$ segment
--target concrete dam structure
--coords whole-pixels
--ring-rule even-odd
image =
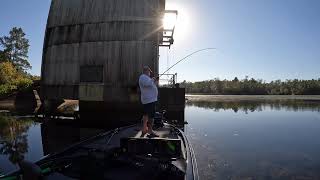
[[[52,0],[46,29],[43,53],[41,76],[41,98],[46,108],[50,108],[55,107],[55,102],[59,102],[63,99],[68,99],[79,100],[81,118],[97,113],[103,113],[104,120],[121,117],[134,119],[138,118],[141,106],[139,102],[139,94],[137,90],[137,81],[144,65],[148,65],[154,71],[155,75],[159,75],[159,46],[170,46],[173,42],[173,35],[174,29],[170,30],[164,29],[162,24],[162,20],[166,12],[165,7],[165,0]],[[164,36],[164,32],[171,32],[170,36]]]

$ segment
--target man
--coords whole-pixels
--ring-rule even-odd
[[[153,123],[153,119],[155,115],[155,110],[158,94],[158,90],[157,85],[156,85],[158,81],[155,77],[151,78],[151,73],[152,73],[151,69],[147,66],[143,66],[143,73],[139,78],[139,85],[141,93],[141,101],[143,105],[143,119],[142,136],[143,136],[147,133],[148,133],[153,137],[159,137],[153,132],[152,127]]]

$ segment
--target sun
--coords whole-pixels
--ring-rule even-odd
[[[176,14],[168,13],[166,15],[165,13],[163,20],[162,19],[163,23],[163,28],[166,29],[173,29],[174,27],[175,26],[176,26],[177,19],[177,15]]]
[[[164,30],[165,29],[173,29],[175,26],[174,38],[176,43],[180,42],[183,43],[184,39],[187,39],[190,30],[190,23],[191,21],[189,12],[187,8],[180,4],[167,4],[166,10],[167,9],[176,10],[178,11],[178,15],[173,13],[166,13],[163,18],[162,21]]]

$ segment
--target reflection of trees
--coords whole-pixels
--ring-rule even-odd
[[[0,147],[0,154],[7,155],[9,156],[9,160],[13,163],[15,164],[21,160],[24,159],[24,154],[28,151],[27,132],[29,128],[32,124],[33,122],[29,120],[18,120],[8,116],[1,116],[0,114],[0,141],[2,141]]]
[[[214,111],[225,110],[233,110],[236,114],[238,111],[242,111],[246,113],[251,112],[257,111],[261,111],[267,107],[268,107],[272,110],[278,110],[299,111],[303,111],[308,110],[320,112],[320,101],[295,100],[276,100],[254,101],[244,101],[240,100],[242,101],[193,101],[187,102],[187,105],[195,106],[204,108],[209,109],[213,109]]]

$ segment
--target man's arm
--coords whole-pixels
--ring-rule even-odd
[[[145,77],[141,77],[139,81],[140,84],[144,87],[148,87],[153,86],[154,80],[150,78]]]

